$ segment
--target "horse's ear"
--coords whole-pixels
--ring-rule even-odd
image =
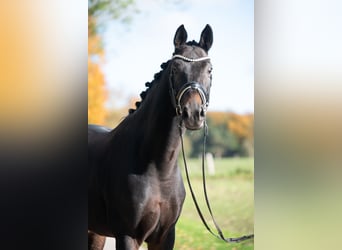
[[[202,48],[206,51],[208,52],[212,45],[213,41],[213,32],[211,26],[207,24],[203,30],[201,34],[200,41],[199,43]]]
[[[187,33],[185,29],[183,24],[180,26],[179,26],[175,34],[174,41],[174,46],[177,48],[185,43],[187,39]]]

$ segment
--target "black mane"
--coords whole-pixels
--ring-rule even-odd
[[[161,67],[162,70],[154,75],[154,80],[151,81],[153,82],[146,82],[145,85],[147,87],[145,91],[143,91],[140,93],[141,101],[138,101],[135,103],[136,109],[130,109],[128,110],[129,114],[135,113],[133,112],[136,111],[144,100],[148,93],[151,87],[159,80],[161,76],[163,71],[167,68],[170,61],[169,59],[169,61],[162,63],[160,67]]]
[[[129,114],[131,114],[135,112],[138,109],[148,93],[150,88],[152,87],[155,82],[159,80],[162,73],[168,66],[170,59],[169,61],[162,63],[160,67],[161,67],[162,70],[154,75],[154,80],[151,81],[153,82],[146,82],[145,85],[147,88],[146,90],[141,92],[140,95],[141,100],[135,103],[136,109],[131,108],[131,109],[128,110]],[[186,42],[188,43],[185,44],[191,46],[196,46],[200,47],[199,43],[194,40]],[[174,54],[177,53],[177,48],[175,52]]]

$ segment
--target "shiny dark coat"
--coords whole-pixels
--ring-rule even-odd
[[[116,237],[116,250],[131,250],[138,249],[143,242],[147,242],[149,250],[166,249],[173,249],[175,238],[175,225],[180,215],[185,197],[185,191],[180,171],[177,162],[180,145],[180,134],[187,129],[199,129],[202,125],[206,114],[201,110],[199,94],[189,91],[182,101],[183,114],[177,116],[170,92],[170,88],[174,88],[175,93],[184,84],[190,80],[200,82],[209,94],[211,83],[211,61],[205,62],[187,63],[180,60],[171,60],[162,65],[163,70],[156,75],[153,83],[147,83],[148,91],[142,93],[142,101],[134,112],[133,111],[113,130],[95,125],[89,125],[88,134],[88,169],[89,173],[88,186],[88,249],[103,249],[105,237]],[[199,44],[193,41],[186,43],[187,34],[182,24],[177,30],[174,41],[175,53],[192,58],[205,57],[212,43],[212,31],[209,25],[203,30]]]

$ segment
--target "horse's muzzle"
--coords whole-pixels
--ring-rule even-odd
[[[184,124],[187,129],[192,130],[197,130],[202,128],[204,123],[206,113],[205,110],[202,105],[197,104],[199,103],[191,102],[184,106],[182,110],[182,119]]]

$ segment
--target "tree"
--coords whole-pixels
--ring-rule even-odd
[[[208,137],[207,143],[208,141],[208,151],[212,152],[216,157],[230,156],[236,154],[236,153],[239,149],[239,144],[237,139],[235,135],[228,130],[227,129],[224,123],[222,123],[215,125],[215,122],[211,119],[213,118],[208,117],[208,124],[209,128]]]
[[[105,104],[107,97],[107,91],[105,87],[105,83],[104,76],[100,68],[103,61],[103,48],[101,42],[101,37],[95,34],[91,34],[88,31],[88,123],[103,124],[105,120],[106,116]],[[95,23],[95,20],[91,19],[91,22]]]
[[[208,113],[207,122],[208,128],[208,132],[206,144],[206,151],[213,153],[215,157],[220,157],[229,156],[233,155],[237,153],[239,149],[239,144],[236,136],[227,129],[224,116],[227,116],[227,113],[222,113],[221,111],[220,116],[217,116],[218,113]],[[192,142],[192,146],[191,157],[197,157],[202,154],[203,148],[203,131],[195,131],[188,134],[189,138]],[[215,117],[220,119],[215,121]]]
[[[217,157],[236,156],[234,155],[247,156],[253,156],[254,152],[254,136],[253,127],[254,115],[252,114],[242,115],[230,112],[208,112],[207,114],[208,134],[206,146],[206,151],[213,153]],[[195,131],[187,134],[188,137],[192,145],[191,157],[197,157],[202,154],[203,146],[203,131]]]
[[[105,22],[115,19],[126,23],[130,21],[131,19],[132,12],[138,12],[134,7],[135,0],[88,0],[88,31],[90,35],[99,34],[99,28],[103,27]]]
[[[254,115],[252,114],[241,115],[233,113],[232,112],[229,116],[229,121],[228,119],[227,126],[228,130],[235,134],[238,139],[241,146],[240,151],[241,155],[250,156],[254,155]]]
[[[115,19],[123,21],[127,21],[130,17],[129,12],[127,12],[128,7],[133,4],[134,0],[88,0],[88,123],[104,124],[105,123],[108,111],[106,110],[105,105],[107,98],[107,94],[108,90],[106,88],[104,75],[101,69],[101,65],[104,59],[103,41],[102,40],[100,29],[104,25],[104,21],[107,21],[111,19]]]

